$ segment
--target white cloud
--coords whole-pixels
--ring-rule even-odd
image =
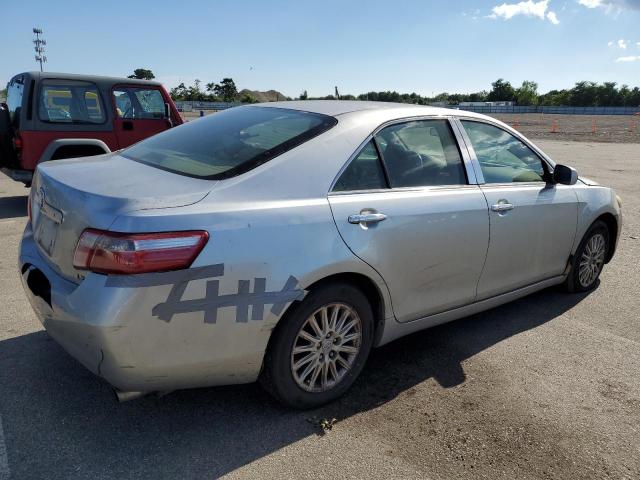
[[[637,42],[636,44],[639,49],[640,47],[640,42]]]
[[[614,12],[618,13],[623,10],[640,10],[640,0],[577,0],[577,3],[587,8],[592,9],[599,8],[604,9],[607,13]]]
[[[560,23],[555,12],[551,11],[548,11],[546,17],[552,24],[557,25]]]
[[[640,56],[626,56],[624,57],[620,57],[616,59],[616,62],[619,63],[626,63],[631,62],[640,61]]]
[[[588,8],[595,8],[599,6],[603,3],[602,0],[578,0],[578,3]]]
[[[621,49],[626,50],[628,45],[626,41],[623,39],[619,39],[617,43],[618,47]]]
[[[539,1],[528,0],[517,3],[505,3],[493,7],[492,12],[488,17],[494,19],[501,18],[505,20],[509,20],[514,17],[520,15],[530,17],[536,17],[542,20],[547,20],[556,26],[559,22],[556,13],[548,9],[549,0],[541,0]]]
[[[613,41],[609,41],[608,43],[608,47],[612,47],[614,44],[614,42]]]

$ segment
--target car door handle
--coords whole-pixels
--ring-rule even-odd
[[[495,212],[505,212],[514,209],[514,205],[509,203],[498,203],[491,206],[491,210]]]
[[[348,216],[348,222],[352,224],[373,223],[377,223],[384,220],[388,217],[381,213],[367,213],[363,214],[356,214]]]

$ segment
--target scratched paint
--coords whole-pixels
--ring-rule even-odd
[[[265,306],[271,305],[270,311],[276,315],[281,314],[289,302],[303,299],[306,292],[298,287],[298,281],[294,276],[290,276],[280,291],[266,291],[266,278],[257,277],[253,279],[253,291],[251,291],[251,280],[238,280],[237,293],[227,294],[219,294],[220,280],[212,278],[224,276],[224,263],[180,271],[132,275],[108,275],[105,287],[136,288],[173,284],[165,302],[158,303],[152,310],[153,315],[166,322],[170,322],[175,314],[203,311],[205,323],[213,324],[217,323],[217,316],[219,308],[236,308],[236,323],[247,323],[249,319],[249,307],[251,307],[251,321],[263,321]],[[199,299],[181,300],[190,282],[207,278],[205,297]]]

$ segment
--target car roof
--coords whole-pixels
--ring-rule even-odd
[[[125,78],[126,77],[116,77],[92,75],[51,72],[30,71],[21,73],[13,76],[24,75],[37,80],[44,79],[60,79],[65,80],[88,81],[101,85],[110,84],[120,84],[124,83],[128,84],[132,84],[160,86],[160,82],[145,80]]]
[[[448,116],[453,115],[480,118],[486,117],[477,113],[447,108],[402,103],[348,100],[304,100],[302,101],[288,101],[261,103],[251,105],[267,108],[285,108],[333,116],[337,116],[349,114],[354,115],[376,112],[383,113],[386,118],[398,118],[416,116]]]

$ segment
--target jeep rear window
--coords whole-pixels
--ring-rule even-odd
[[[244,106],[234,108],[199,119],[149,138],[126,149],[121,153],[124,157],[168,171],[188,176],[209,179],[222,179],[238,175],[254,168],[328,130],[338,122],[335,118],[324,115],[281,108]]]
[[[19,128],[19,124],[20,110],[22,106],[23,96],[25,88],[24,87],[24,80],[23,76],[19,76],[13,78],[7,87],[7,104],[11,122],[15,129]]]
[[[105,118],[102,100],[95,84],[82,81],[45,79],[41,83],[38,106],[39,117],[41,121],[52,123],[87,124],[101,124],[105,122]]]

